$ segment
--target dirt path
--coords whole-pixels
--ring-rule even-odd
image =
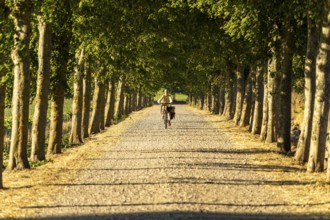
[[[42,187],[46,192],[49,186],[63,192],[54,194],[51,200],[22,205],[19,206],[22,216],[41,219],[280,219],[330,219],[330,206],[329,187],[318,182],[320,175],[306,175],[301,168],[292,164],[290,159],[274,153],[267,147],[263,147],[249,135],[231,127],[232,123],[221,118],[204,113],[198,113],[187,107],[177,105],[177,117],[170,128],[165,130],[162,125],[158,107],[149,108],[145,114],[132,122],[127,130],[120,135],[119,140],[110,144],[112,136],[108,131],[103,134],[102,138],[90,145],[96,153],[82,154],[79,160],[80,166],[71,169],[78,173],[77,177],[66,181],[55,181]]]

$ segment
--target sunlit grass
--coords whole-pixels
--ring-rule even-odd
[[[171,94],[172,98],[177,102],[186,102],[188,99],[188,95],[180,93],[173,93],[175,94]],[[157,101],[163,94],[163,89],[162,89],[158,91],[154,98],[154,101]]]

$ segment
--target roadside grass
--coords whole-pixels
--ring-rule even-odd
[[[71,123],[72,103],[72,99],[66,99],[64,105],[64,110],[62,137],[62,150],[65,151],[68,149],[77,147],[80,145],[71,145],[69,142],[70,133],[71,129]],[[4,164],[5,168],[8,164],[10,146],[11,132],[11,119],[12,121],[11,113],[11,109],[5,109],[5,136],[4,159]],[[35,103],[33,101],[29,107],[29,123],[28,146],[27,153],[29,157],[31,150],[31,129],[33,117]],[[49,132],[49,126],[51,110],[51,104],[49,101],[49,106],[47,114],[48,124],[46,130],[46,136],[45,151],[47,151]],[[47,159],[43,161],[33,162],[28,157],[29,161],[32,168],[40,166],[53,161],[51,159]],[[115,125],[125,120],[129,116],[125,114],[121,117],[115,116],[113,123]]]
[[[72,99],[65,99],[64,103],[63,116],[63,121],[64,119],[63,125],[62,148],[63,150],[73,147],[69,143],[69,138],[70,134],[71,124],[70,119],[71,121],[72,105]],[[9,153],[10,147],[11,131],[12,121],[12,117],[11,108],[7,108],[5,111],[5,128],[4,155],[3,153],[4,159],[4,166],[6,167],[8,163]],[[30,155],[31,149],[31,129],[33,118],[35,103],[33,100],[29,107],[29,125],[28,144],[29,142],[28,149],[28,155]],[[46,137],[45,150],[47,149],[48,143],[49,125],[51,113],[51,101],[49,101],[47,116],[48,124],[46,133]],[[46,163],[51,162],[49,159],[44,161],[36,162],[30,162],[31,167],[36,167],[42,165]]]

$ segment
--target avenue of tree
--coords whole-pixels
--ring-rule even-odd
[[[181,92],[188,94],[190,104],[226,117],[238,126],[248,127],[251,132],[267,143],[276,142],[279,150],[286,153],[291,152],[292,102],[292,92],[304,94],[304,116],[295,156],[296,162],[307,165],[307,172],[323,172],[330,164],[326,164],[327,139],[330,89],[330,0],[255,1],[249,0],[72,0],[65,1],[47,0],[0,0],[0,188],[3,188],[2,177],[4,142],[4,111],[6,107],[12,108],[11,137],[7,169],[29,169],[31,162],[44,161],[49,154],[61,153],[63,142],[63,108],[65,99],[72,99],[71,131],[69,141],[71,145],[81,144],[90,135],[99,132],[112,124],[113,120],[152,104],[153,97],[160,88],[168,88],[172,93]],[[34,103],[33,120],[29,123],[29,104]],[[327,181],[330,181],[330,169],[327,169]],[[31,130],[31,144],[27,139]],[[52,114],[47,116],[48,108]]]

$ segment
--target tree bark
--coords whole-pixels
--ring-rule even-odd
[[[252,125],[251,133],[254,134],[260,134],[262,125],[262,121],[263,103],[263,76],[264,70],[262,66],[258,66],[256,70],[255,92],[254,112],[253,120]]]
[[[101,94],[101,103],[100,120],[100,129],[103,130],[105,129],[105,111],[107,99],[107,95],[106,94],[108,93],[107,89],[104,82],[103,84],[102,82],[102,86],[103,90]],[[104,76],[106,73],[107,72],[104,72]],[[108,84],[107,82],[106,84]]]
[[[64,97],[64,88],[59,87],[55,90],[52,98],[51,109],[51,117],[50,130],[48,147],[47,154],[56,154],[61,153],[62,143],[62,133],[63,117]]]
[[[197,99],[196,95],[194,95],[193,100],[193,107],[197,108],[198,98]]]
[[[192,106],[193,104],[193,95],[191,94],[189,94],[189,105]]]
[[[12,52],[12,58],[14,66],[14,81],[12,107],[12,128],[10,152],[7,170],[22,169],[30,168],[27,155],[28,133],[29,100],[30,69],[30,59],[29,55],[30,51],[29,47],[31,32],[31,24],[32,2],[29,0],[16,1],[14,3],[14,11],[13,16],[15,28],[14,45]]]
[[[95,78],[95,87],[93,101],[93,111],[91,121],[90,134],[95,134],[100,132],[101,130],[101,122],[102,106],[103,108],[102,101],[102,97],[105,92],[104,89],[104,83],[99,80],[98,78],[99,77]]]
[[[204,110],[205,97],[204,92],[201,92],[200,95],[200,109],[199,107],[200,110]]]
[[[327,150],[328,154],[327,163],[327,167],[326,182],[329,183],[330,183],[330,139],[328,139],[327,142]]]
[[[308,161],[310,146],[312,127],[313,113],[314,107],[315,91],[316,69],[316,59],[318,51],[319,35],[320,34],[319,27],[316,23],[316,21],[311,18],[311,15],[308,15],[308,37],[306,54],[304,74],[305,76],[305,81],[304,92],[305,96],[304,107],[304,116],[302,124],[301,131],[298,142],[297,149],[295,156],[295,160],[300,163],[304,163]]]
[[[136,91],[133,92],[132,103],[132,111],[137,111],[137,95],[138,95]]]
[[[108,98],[108,109],[107,113],[106,122],[105,126],[107,127],[111,126],[114,115],[115,109],[115,105],[116,99],[115,101],[116,95],[116,82],[114,78],[112,77],[110,81],[109,87]]]
[[[51,78],[52,82],[51,90],[51,118],[47,154],[56,154],[61,153],[62,147],[63,120],[63,109],[64,105],[65,91],[68,90],[67,78],[68,70],[68,61],[70,58],[70,44],[72,37],[71,29],[72,23],[66,19],[60,21],[60,26],[66,25],[67,29],[66,28],[60,33],[52,33],[52,38],[53,46],[52,50],[57,52],[54,54],[53,52],[52,62],[54,65],[54,78]],[[68,16],[72,16],[72,12],[68,1],[64,1],[61,10],[63,12]],[[60,14],[56,15],[60,17]]]
[[[232,119],[233,117],[232,111],[233,107],[233,95],[234,91],[233,86],[233,80],[232,75],[233,75],[231,71],[229,71],[228,70],[226,79],[227,85],[226,83],[225,100],[224,112],[223,115],[228,119]]]
[[[0,73],[0,189],[4,188],[3,187],[3,180],[2,176],[3,168],[3,161],[4,143],[4,126],[5,108],[5,84],[1,82],[2,81],[2,77],[6,76],[3,70]]]
[[[320,43],[316,66],[316,88],[314,108],[314,113],[312,127],[312,134],[309,158],[307,166],[307,172],[320,172],[324,170],[324,162],[326,141],[328,121],[329,105],[329,100],[330,74],[329,76],[330,68],[330,4],[330,0],[327,0],[324,7],[325,13],[323,21],[322,30],[322,34],[320,38]]]
[[[83,138],[85,138],[89,137],[89,127],[90,115],[91,95],[91,85],[92,81],[91,76],[91,69],[89,63],[86,62],[85,65],[85,70],[84,68],[85,76],[83,82],[83,111],[82,115],[83,119],[82,120],[83,134]]]
[[[138,95],[138,110],[141,110],[142,108],[142,94],[141,90],[139,90]]]
[[[262,119],[260,135],[260,139],[263,141],[265,141],[266,140],[268,127],[267,125],[268,121],[268,79],[266,75],[264,78],[263,76],[264,86],[264,93],[263,100],[262,115]]]
[[[83,97],[83,73],[84,53],[84,49],[81,49],[78,53],[77,51],[76,57],[77,63],[75,69],[74,93],[72,111],[72,125],[70,137],[69,142],[72,145],[79,144],[83,142],[82,133],[82,119]]]
[[[130,97],[131,96],[127,95],[125,97],[125,105],[124,109],[125,115],[128,115],[130,112]]]
[[[291,87],[292,81],[292,74],[293,54],[294,38],[293,33],[289,28],[285,28],[282,45],[283,53],[283,58],[281,72],[281,78],[279,96],[280,100],[280,104],[278,122],[277,146],[285,152],[291,152],[291,113],[292,85]]]
[[[0,189],[3,189],[3,180],[2,176],[3,168],[3,162],[4,144],[4,131],[5,103],[5,89],[6,91],[5,85],[2,80],[6,73],[4,69],[1,69],[0,72]],[[0,25],[5,19],[5,10],[6,6],[5,4],[5,0],[0,0]],[[5,63],[0,59],[1,62],[0,65],[2,65]],[[2,26],[2,24],[0,27],[1,30]]]
[[[239,125],[239,123],[241,119],[242,108],[244,96],[244,68],[242,64],[238,64],[237,70],[236,73],[237,93],[236,91],[236,103],[235,110],[234,121],[235,125]]]
[[[215,114],[219,114],[220,112],[220,89],[218,85],[217,85],[215,86],[214,87],[214,99],[213,103],[214,101],[213,113]]]
[[[51,68],[50,64],[51,56],[51,27],[43,18],[39,18],[39,38],[38,59],[39,63],[37,81],[37,89],[35,101],[35,107],[33,120],[32,131],[31,159],[33,161],[40,161],[45,160],[45,142],[47,122],[48,98],[49,93]]]
[[[277,65],[277,60],[275,55],[274,55],[269,63],[267,82],[268,86],[267,87],[268,91],[267,95],[268,99],[268,112],[267,131],[267,135],[265,141],[268,143],[274,142],[276,139],[275,118],[276,111],[275,108],[276,85]]]
[[[145,95],[143,95],[142,102],[142,104],[143,108],[147,107],[147,99]]]
[[[212,87],[211,82],[208,87],[207,102],[207,107],[209,112],[212,112],[212,102],[213,98],[212,93]]]
[[[246,86],[245,90],[244,99],[242,110],[240,118],[240,124],[238,124],[242,127],[249,125],[250,118],[251,114],[252,96],[252,80],[249,76],[246,82]]]
[[[115,115],[119,118],[121,118],[123,116],[124,112],[124,104],[125,98],[124,94],[125,86],[125,79],[121,80],[118,86],[117,95],[116,101],[117,100],[116,108],[116,112]],[[141,104],[140,102],[141,108],[143,105],[143,98],[141,93]]]
[[[219,113],[220,115],[224,114],[225,104],[225,84],[223,83],[221,83],[219,87]]]

